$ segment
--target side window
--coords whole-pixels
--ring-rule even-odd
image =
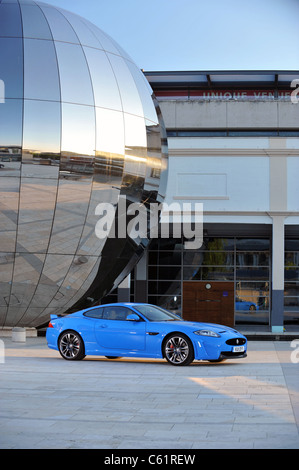
[[[87,310],[84,314],[84,316],[88,317],[101,319],[103,316],[103,308],[93,308],[89,310]]]
[[[127,317],[127,315],[131,313],[131,312],[132,311],[125,307],[117,306],[108,306],[110,307],[105,307],[104,310],[103,319],[116,320],[121,321],[125,321]]]

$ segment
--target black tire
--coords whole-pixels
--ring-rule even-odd
[[[118,356],[105,356],[106,358],[111,359],[117,359],[120,357]]]
[[[61,355],[64,359],[74,361],[78,360],[82,360],[85,356],[85,350],[83,341],[80,335],[76,332],[72,330],[65,330],[60,336],[58,342],[58,348]]]
[[[178,366],[185,366],[190,364],[194,359],[194,352],[192,344],[188,337],[181,333],[174,333],[169,336],[165,339],[163,346],[163,354],[166,359],[171,365]]]

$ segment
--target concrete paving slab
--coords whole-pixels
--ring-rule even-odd
[[[294,349],[289,341],[249,341],[248,358],[221,363],[195,362],[187,367],[174,367],[162,360],[122,359],[112,361],[102,357],[89,357],[80,362],[71,363],[62,359],[58,352],[48,349],[44,337],[27,338],[25,343],[16,343],[4,337],[4,359],[0,364],[0,448],[5,449],[229,449],[299,449],[299,362],[293,353]]]

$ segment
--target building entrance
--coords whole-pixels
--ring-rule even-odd
[[[208,322],[222,324],[233,327],[234,325],[234,282],[200,281],[183,281],[183,304],[182,315],[185,320],[191,321]]]

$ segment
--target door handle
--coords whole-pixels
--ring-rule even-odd
[[[107,328],[108,325],[106,324],[101,324],[101,328]]]

